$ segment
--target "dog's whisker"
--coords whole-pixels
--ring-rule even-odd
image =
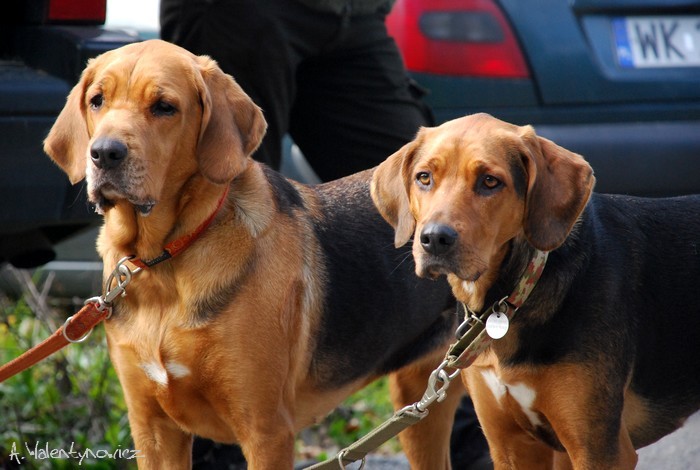
[[[406,253],[401,260],[395,267],[391,272],[392,274],[401,267],[401,265],[412,258],[412,253],[410,252],[408,253]]]

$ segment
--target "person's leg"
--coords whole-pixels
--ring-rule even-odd
[[[317,174],[324,180],[330,180],[375,166],[414,137],[419,127],[432,124],[432,116],[429,109],[420,99],[421,91],[409,78],[394,40],[387,34],[382,14],[348,18],[345,27],[339,19],[337,36],[320,54],[301,63],[297,75],[298,90],[292,111],[290,133]]]
[[[254,157],[278,170],[281,157],[281,141],[288,129],[290,112],[296,91],[296,68],[304,55],[313,52],[313,44],[320,43],[330,34],[323,29],[332,27],[323,15],[295,1],[283,0],[217,0],[161,0],[161,37],[185,48],[198,55],[205,54],[214,58],[225,72],[232,75],[254,102],[263,109],[268,129],[261,145]]]

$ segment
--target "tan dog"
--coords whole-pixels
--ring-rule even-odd
[[[700,305],[687,302],[687,293],[696,291],[700,277],[700,197],[649,199],[593,194],[594,174],[583,158],[537,135],[530,126],[518,127],[480,113],[419,131],[417,138],[390,157],[374,173],[372,194],[381,213],[395,228],[395,246],[403,246],[412,236],[416,271],[421,276],[436,277],[445,273],[457,298],[478,313],[483,307],[498,306],[514,291],[536,251],[551,252],[538,283],[520,308],[508,306],[510,324],[504,337],[495,340],[463,374],[497,468],[548,469],[554,467],[584,469],[633,468],[637,460],[635,449],[649,444],[680,426],[686,417],[700,408]],[[681,310],[683,321],[674,321]]]
[[[44,149],[76,183],[87,176],[88,196],[106,220],[97,244],[108,275],[122,256],[135,255],[134,263],[152,266],[136,274],[106,325],[110,354],[124,390],[135,447],[145,457],[138,462],[144,468],[189,468],[193,434],[227,443],[240,442],[251,469],[293,468],[295,432],[324,416],[345,397],[381,375],[404,367],[391,378],[397,407],[420,399],[428,374],[437,363],[456,324],[453,298],[447,283],[416,280],[412,263],[390,245],[394,233],[375,210],[368,191],[372,170],[314,188],[292,182],[249,158],[266,131],[263,115],[231,77],[224,74],[213,61],[161,41],[148,41],[109,52],[90,62],[46,140]],[[402,441],[416,469],[448,468],[451,422],[460,394],[455,393]],[[179,246],[182,240],[194,242],[175,258],[163,253],[166,246]]]

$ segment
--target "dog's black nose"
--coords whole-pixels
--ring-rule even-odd
[[[420,237],[421,244],[426,252],[435,255],[441,255],[447,253],[454,245],[458,238],[458,234],[452,227],[442,224],[432,223],[425,226],[422,231]]]
[[[96,140],[92,145],[90,151],[92,161],[98,168],[108,170],[116,167],[126,158],[128,151],[127,146],[119,140],[107,138],[101,138]]]

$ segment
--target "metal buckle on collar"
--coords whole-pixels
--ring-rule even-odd
[[[457,328],[455,332],[456,339],[460,340],[465,336],[469,329],[478,325],[483,328],[484,324],[484,321],[464,303],[460,302],[464,310],[464,320]]]
[[[485,320],[487,316],[493,313],[508,314],[509,310],[517,311],[518,308],[513,306],[507,300],[509,296],[506,296],[493,304],[490,309],[485,310],[480,316],[474,312],[464,303],[460,302],[465,312],[465,319],[457,328],[455,332],[456,339],[460,340],[468,333],[471,328],[477,328],[480,330],[485,328]]]

